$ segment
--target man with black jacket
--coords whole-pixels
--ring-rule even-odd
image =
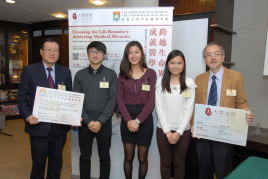
[[[62,156],[62,151],[66,141],[67,132],[70,130],[70,125],[56,124],[38,121],[37,117],[32,115],[35,97],[36,89],[37,86],[56,89],[61,85],[65,86],[67,91],[72,91],[72,82],[71,73],[69,69],[56,63],[59,58],[60,45],[55,39],[47,38],[40,47],[40,53],[42,57],[42,62],[26,66],[23,70],[18,91],[18,108],[20,113],[25,121],[25,130],[30,136],[32,163],[31,179],[37,179],[44,178],[45,167],[47,158],[48,160],[47,179],[60,179],[61,170],[63,161]]]

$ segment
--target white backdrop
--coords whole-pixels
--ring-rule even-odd
[[[195,19],[179,21],[175,21],[173,22],[172,45],[172,49],[178,49],[182,51],[184,53],[186,62],[186,76],[191,78],[194,80],[196,76],[200,74],[205,72],[206,66],[205,62],[203,59],[202,54],[203,48],[207,45],[208,33],[208,23],[209,19],[207,18],[203,18],[205,19]]]
[[[168,54],[171,50],[172,38],[172,33],[173,7],[154,7],[144,8],[121,8],[99,9],[81,9],[69,10],[68,14],[69,18],[69,62],[73,77],[77,71],[88,66],[89,62],[87,55],[86,48],[89,43],[94,40],[101,41],[107,46],[107,58],[104,59],[103,64],[119,73],[119,67],[122,59],[125,46],[130,41],[135,40],[140,42],[143,46],[146,55],[146,59],[148,67],[153,68],[156,72],[158,77],[163,76],[165,60]],[[121,141],[120,128],[120,119],[113,115],[112,122],[112,144],[110,149],[111,159],[111,171],[110,178],[115,179],[119,179],[124,178],[123,165],[124,154],[123,145]],[[155,169],[159,169],[159,155],[156,143],[156,139],[154,134],[148,157],[149,167],[147,177],[156,179],[160,178],[159,171],[155,173]],[[78,137],[77,132],[72,131],[71,135],[72,139],[72,176],[79,176],[79,157],[80,153],[78,143]],[[99,161],[96,142],[94,140],[92,159],[92,177],[98,178],[99,174]],[[133,178],[138,178],[138,161],[136,156],[133,165]],[[156,126],[157,120],[154,113],[154,123]]]

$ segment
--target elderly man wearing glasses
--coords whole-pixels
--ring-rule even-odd
[[[249,111],[249,107],[247,103],[247,100],[244,88],[244,82],[242,74],[238,72],[223,67],[224,57],[225,59],[225,53],[223,47],[215,43],[210,43],[204,48],[203,53],[203,57],[207,66],[208,66],[210,70],[196,77],[195,82],[197,86],[195,96],[195,103],[216,106],[231,108],[241,109]],[[231,144],[220,142],[204,139],[197,139],[196,142],[196,147],[198,155],[199,163],[199,179],[214,179],[213,173],[215,172],[217,179],[222,179],[226,176],[231,172],[233,152],[233,145]],[[249,124],[253,121],[253,114],[250,112],[246,114],[246,119]],[[237,91],[236,95],[231,97],[228,93],[229,88]],[[194,115],[192,118],[192,125],[194,122]],[[193,125],[192,127],[192,133],[193,131]]]
[[[87,46],[87,53],[90,63],[89,67],[83,69],[77,72],[74,79],[73,91],[83,93],[85,94],[82,115],[82,125],[79,129],[79,145],[81,154],[80,157],[80,179],[86,179],[90,178],[91,172],[91,165],[92,145],[95,135],[97,140],[100,165],[100,179],[108,179],[110,174],[110,156],[109,151],[111,144],[111,118],[115,110],[116,105],[117,85],[117,75],[114,71],[101,64],[106,55],[106,46],[102,42],[94,41]]]

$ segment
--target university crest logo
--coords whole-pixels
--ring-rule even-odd
[[[46,92],[46,90],[44,89],[40,89],[40,94],[41,96],[45,96]]]
[[[117,21],[120,19],[120,12],[113,12],[113,18],[116,22]]]

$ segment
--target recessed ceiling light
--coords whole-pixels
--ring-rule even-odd
[[[91,2],[95,5],[103,5],[104,3],[104,1],[102,0],[94,0]]]
[[[14,1],[16,0],[3,0],[7,3],[13,3],[13,4],[18,2]]]
[[[27,31],[20,31],[23,33],[27,33]]]
[[[55,17],[60,18],[64,18],[66,16],[62,14],[56,14]]]

